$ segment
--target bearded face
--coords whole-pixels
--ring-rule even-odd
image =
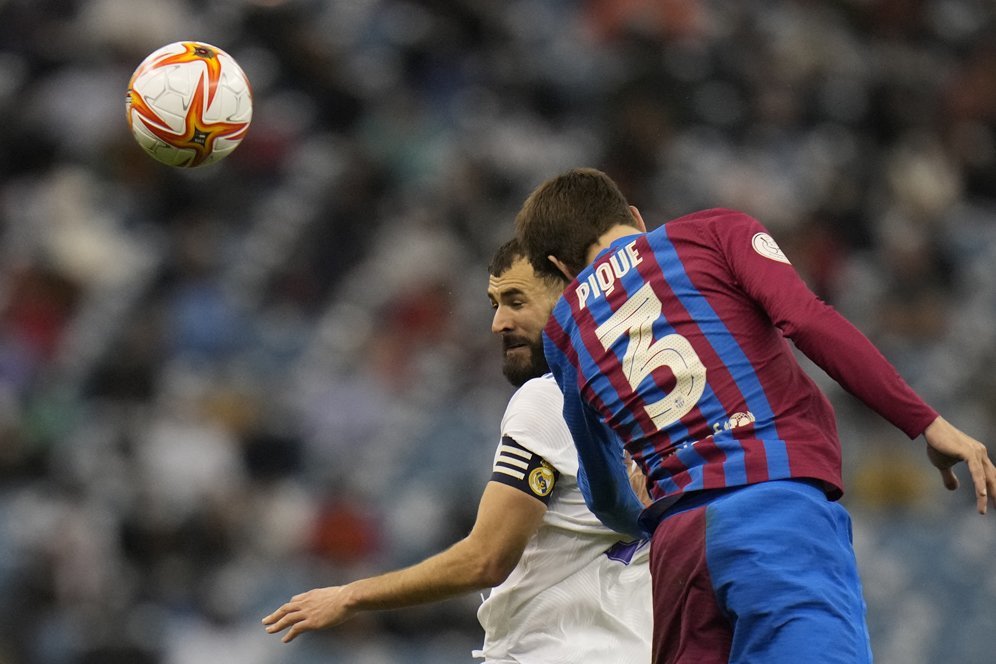
[[[543,350],[541,333],[550,315],[553,305],[560,296],[559,284],[549,282],[537,277],[528,261],[520,258],[498,276],[492,275],[489,280],[488,295],[494,311],[491,330],[500,338],[502,354],[502,371],[506,378],[517,388],[530,379],[541,376],[549,371]]]
[[[502,349],[503,355],[502,372],[512,385],[518,387],[533,378],[541,376],[549,371],[543,350],[541,338],[538,334],[531,339],[521,335],[514,334],[502,335]]]

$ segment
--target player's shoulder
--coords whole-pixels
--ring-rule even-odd
[[[742,211],[728,208],[717,207],[697,211],[676,218],[666,222],[663,227],[672,228],[683,226],[697,226],[728,227],[745,224],[750,225],[760,224],[754,217]]]
[[[547,400],[562,401],[563,398],[562,393],[551,372],[546,374],[531,379],[527,381],[516,390],[511,399],[512,402],[518,401]]]
[[[507,404],[505,421],[533,422],[536,417],[541,419],[548,417],[550,413],[561,413],[563,406],[563,394],[551,373],[528,380],[515,391]]]
[[[729,208],[711,208],[691,213],[668,221],[656,230],[673,243],[680,243],[684,246],[690,245],[704,247],[725,247],[729,249],[742,246],[749,246],[755,236],[768,234],[766,228],[756,219],[747,213]]]
[[[508,436],[525,448],[547,460],[562,473],[575,474],[577,469],[572,467],[569,460],[576,458],[570,433],[563,418],[563,395],[552,375],[548,374],[526,381],[514,394],[508,404],[501,426],[503,436]]]

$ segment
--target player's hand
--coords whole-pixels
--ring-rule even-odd
[[[653,501],[648,491],[646,477],[641,469],[628,453],[624,451],[624,458],[631,487],[634,492],[644,506],[649,506]]]
[[[283,643],[288,643],[302,633],[327,628],[341,623],[353,616],[353,612],[347,606],[345,585],[316,589],[296,595],[288,602],[262,620],[268,633],[273,634],[290,628],[282,638]]]
[[[981,442],[962,432],[939,416],[924,432],[929,460],[940,471],[945,487],[950,490],[958,489],[959,483],[952,467],[962,460],[966,463],[975,489],[979,514],[986,514],[988,502],[996,508],[996,469],[985,446]]]

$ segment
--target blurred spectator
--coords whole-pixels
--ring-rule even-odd
[[[996,10],[977,0],[620,2],[315,0],[6,0],[0,8],[0,418],[0,661],[33,664],[351,662],[404,663],[464,661],[479,640],[472,602],[364,619],[342,634],[280,648],[258,626],[263,610],[295,588],[330,584],[364,566],[396,567],[457,540],[473,520],[467,502],[487,479],[477,475],[507,396],[491,372],[485,264],[529,189],[552,173],[583,164],[607,169],[652,223],[706,206],[738,206],[769,225],[809,284],[867,332],[922,395],[985,440],[996,423]],[[988,549],[971,549],[992,523],[959,518],[971,496],[922,492],[924,465],[884,464],[899,441],[832,388],[845,440],[857,441],[845,471],[877,662],[982,664],[991,660],[996,570]],[[245,143],[223,163],[189,173],[158,166],[127,135],[122,98],[131,71],[146,54],[170,41],[192,38],[219,44],[240,61],[253,83],[256,113]]]

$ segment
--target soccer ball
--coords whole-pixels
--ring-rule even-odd
[[[252,95],[248,78],[235,60],[223,50],[209,44],[193,41],[170,43],[154,51],[137,68],[130,79],[126,101],[127,120],[132,133],[139,145],[156,160],[174,167],[195,167],[217,162],[232,152],[246,135],[252,117]]]

